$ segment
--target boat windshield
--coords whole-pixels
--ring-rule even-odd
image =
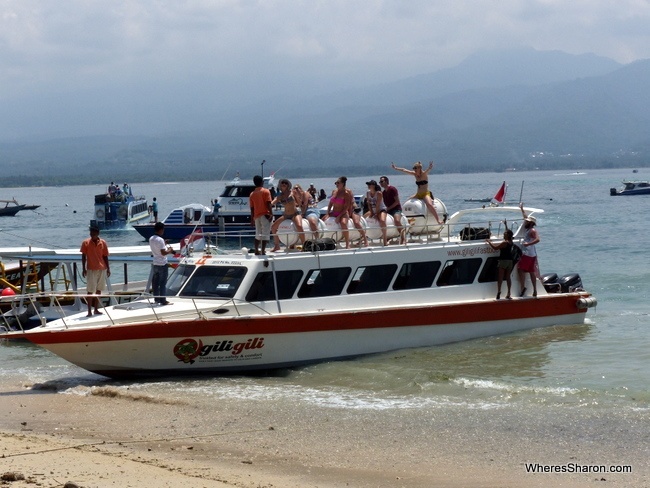
[[[196,267],[193,265],[183,265],[181,264],[174,270],[166,285],[167,296],[173,296],[177,295],[180,290],[184,285]]]
[[[248,198],[252,192],[255,188],[254,185],[242,186],[236,185],[238,186],[226,186],[223,192],[220,196],[223,197],[237,197]]]
[[[247,271],[246,267],[226,266],[199,266],[189,278],[189,280],[182,280],[186,283],[180,286],[180,296],[187,297],[215,297],[232,298],[238,289]]]

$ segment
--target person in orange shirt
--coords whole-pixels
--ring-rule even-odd
[[[99,237],[99,228],[91,225],[90,230],[90,237],[84,240],[81,245],[80,251],[82,255],[82,275],[87,279],[87,289],[90,296],[87,298],[88,312],[87,316],[92,316],[92,310],[94,306],[94,315],[101,315],[99,308],[99,298],[92,294],[101,294],[105,287],[106,283],[106,278],[111,275],[108,257],[109,253],[106,241]]]
[[[251,211],[251,223],[255,228],[255,255],[264,255],[266,250],[266,246],[270,239],[271,222],[273,217],[271,192],[268,189],[263,187],[263,179],[261,175],[257,175],[252,179],[256,187],[249,197],[249,203]]]

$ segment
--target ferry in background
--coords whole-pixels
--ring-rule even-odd
[[[252,235],[253,228],[251,225],[250,214],[249,197],[255,188],[252,179],[244,181],[237,177],[226,185],[220,196],[211,202],[211,208],[199,203],[193,203],[181,206],[172,210],[166,218],[162,221],[165,225],[164,238],[173,241],[179,241],[199,229],[204,233],[219,233],[221,237],[241,237],[241,233]],[[145,223],[132,226],[147,240],[154,234],[154,222]],[[272,175],[264,178],[264,187],[270,189],[273,197],[275,195],[274,176]],[[276,217],[282,215],[282,208],[274,209]]]
[[[89,371],[114,378],[157,375],[220,374],[274,369],[408,348],[435,345],[553,325],[583,324],[588,309],[596,305],[596,299],[584,289],[576,272],[538,284],[536,297],[522,292],[516,272],[512,275],[513,299],[498,299],[496,286],[499,251],[493,250],[483,238],[502,239],[506,219],[519,243],[525,234],[521,209],[510,206],[461,210],[429,232],[410,233],[404,244],[381,245],[381,240],[356,249],[342,249],[338,246],[303,246],[303,251],[292,250],[256,256],[246,248],[229,252],[207,246],[201,251],[188,251],[167,282],[168,304],[158,305],[151,296],[104,308],[102,315],[75,314],[25,331],[0,333],[0,338],[24,338]],[[543,210],[526,208],[526,215],[540,215]]]
[[[134,196],[128,187],[127,191],[111,192],[94,196],[94,209],[93,218],[90,222],[90,226],[95,226],[102,230],[114,230],[123,229],[131,226],[136,223],[149,218],[150,214],[149,206],[145,196]]]

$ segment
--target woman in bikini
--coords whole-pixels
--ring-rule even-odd
[[[368,187],[368,191],[366,195],[366,200],[368,207],[368,212],[366,212],[365,217],[375,218],[379,223],[383,239],[383,245],[387,246],[387,234],[386,221],[387,209],[383,199],[383,195],[380,187],[375,180],[371,180],[366,183]]]
[[[348,177],[342,176],[335,181],[336,188],[332,193],[324,220],[327,220],[330,216],[335,217],[335,221],[340,225],[346,245],[346,249],[350,248],[349,232],[347,229],[349,216],[349,212],[352,206],[353,199],[351,193],[347,191],[345,185]]]
[[[286,179],[281,179],[279,183],[279,192],[272,202],[273,206],[279,204],[284,206],[283,215],[277,219],[273,223],[271,231],[274,239],[274,248],[270,251],[275,252],[280,251],[280,241],[277,233],[280,223],[286,220],[293,220],[295,228],[299,235],[300,240],[304,245],[305,237],[302,225],[302,216],[298,201],[301,197],[296,198],[297,194],[292,188],[291,182]]]
[[[433,163],[431,161],[427,170],[423,170],[421,162],[416,162],[413,166],[413,170],[398,167],[393,163],[391,163],[391,167],[396,170],[402,172],[415,176],[416,185],[418,186],[417,193],[409,198],[416,198],[424,201],[429,211],[432,213],[438,224],[442,224],[443,222],[439,220],[439,218],[433,202],[433,196],[428,187],[428,174],[433,167]]]

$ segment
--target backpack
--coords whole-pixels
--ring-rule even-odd
[[[523,253],[522,254],[522,249],[518,245],[513,243],[510,250],[512,258],[513,264],[517,264],[521,257]]]

